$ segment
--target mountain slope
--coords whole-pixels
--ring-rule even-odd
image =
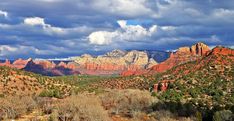
[[[71,86],[63,84],[61,82],[56,80],[49,77],[45,77],[40,75],[13,68],[2,66],[0,68],[0,94],[1,96],[8,95],[39,95],[42,91],[49,90],[56,90],[62,95],[69,95],[71,90]]]
[[[171,53],[170,57],[165,61],[159,64],[152,67],[151,70],[158,72],[162,72],[167,70],[179,64],[181,64],[187,62],[196,60],[202,57],[207,52],[210,50],[208,46],[203,43],[198,43],[196,44],[191,47],[182,47],[178,49],[176,53]]]
[[[173,101],[192,104],[201,112],[206,111],[210,113],[214,111],[226,109],[233,110],[234,106],[234,63],[234,50],[229,48],[221,47],[217,47],[206,53],[204,57],[195,61],[182,64],[174,67],[170,70],[166,72],[161,74],[160,76],[156,78],[154,84],[160,85],[168,85],[166,91],[162,92],[156,92],[157,97],[165,101]],[[153,87],[158,89],[153,90],[160,90],[160,88],[156,86]]]

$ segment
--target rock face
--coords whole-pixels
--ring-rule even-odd
[[[68,75],[77,74],[101,75],[118,75],[120,74],[125,76],[130,75],[139,75],[144,73],[148,73],[149,71],[158,72],[162,72],[167,70],[171,68],[176,65],[195,60],[206,54],[210,50],[208,46],[202,43],[198,43],[190,47],[182,47],[178,49],[176,53],[171,53],[156,51],[140,51],[134,50],[130,51],[114,50],[103,55],[100,55],[95,57],[91,55],[87,54],[80,56],[72,58],[72,62],[61,62],[57,63],[52,61],[44,60],[38,60],[26,59],[28,60],[19,59],[15,61],[11,64],[10,60],[6,60],[4,63],[0,63],[0,66],[7,66],[25,70],[45,75],[52,76]],[[159,65],[155,60],[155,58],[163,61]]]
[[[131,51],[113,50],[113,51],[106,53],[106,54],[95,57],[91,55],[87,54],[81,55],[83,56],[73,57],[73,62],[59,62],[59,63],[47,60],[38,60],[26,59],[28,60],[19,59],[15,61],[11,64],[7,59],[5,63],[0,63],[0,66],[7,66],[25,70],[49,76],[70,75],[75,74],[79,74],[100,75],[114,75],[112,74],[118,75],[122,72],[126,70],[131,71],[142,70],[150,68],[155,65],[157,64],[157,63],[147,51],[139,51],[135,50]],[[157,55],[155,53],[154,57]]]
[[[20,69],[24,68],[31,59],[32,58],[30,58],[26,60],[20,59],[15,60],[12,65],[17,68]]]
[[[86,54],[79,57],[75,57],[73,61],[79,65],[80,65],[80,69],[79,69],[82,74],[118,74],[123,71],[126,70],[136,71],[137,70],[146,69],[152,66],[152,65],[156,65],[157,63],[154,59],[150,58],[149,57],[148,53],[144,51],[139,51],[135,50],[127,52],[126,51],[118,50],[114,50],[112,51],[100,56],[94,57],[91,56]]]
[[[208,55],[212,54],[215,55],[219,54],[220,55],[227,55],[234,56],[234,50],[232,49],[219,46],[215,47],[214,49],[211,49],[213,50],[206,54]]]
[[[25,60],[21,59],[19,59],[15,60],[12,64],[7,58],[4,63],[0,63],[0,66],[6,66],[14,68],[20,69],[24,68],[30,59]]]
[[[164,61],[159,64],[151,66],[151,68],[147,70],[133,71],[125,71],[120,74],[124,76],[135,75],[140,75],[146,73],[164,72],[165,71],[172,68],[173,67],[179,64],[181,64],[189,61],[193,61],[198,59],[205,55],[209,50],[210,50],[208,46],[203,43],[198,43],[190,47],[180,47],[175,53],[173,52],[171,53],[169,58],[168,59]]]
[[[6,66],[11,67],[11,64],[9,60],[7,58],[4,63],[0,63],[0,66]]]
[[[208,51],[210,51],[209,47],[203,43],[198,43],[196,44],[191,47],[182,47],[177,50],[177,52],[173,53],[171,53],[170,57],[165,61],[159,64],[152,67],[151,70],[158,72],[162,72],[167,70],[171,68],[176,65],[184,63],[189,61],[193,61],[200,58],[205,55]]]
[[[194,45],[191,47],[191,52],[193,55],[197,55],[202,56],[206,54],[208,50],[209,51],[210,50],[208,46],[203,43],[198,43]]]
[[[59,64],[55,64],[54,62],[46,60],[30,60],[25,67],[24,70],[32,72],[37,73],[44,75],[51,76],[56,76],[69,75],[80,74],[80,72],[74,69],[77,67],[71,63],[65,64],[67,63],[61,62]]]

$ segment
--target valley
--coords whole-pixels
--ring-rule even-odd
[[[234,97],[233,93],[234,89],[234,50],[226,47],[218,46],[212,49],[202,43],[198,43],[189,47],[181,47],[175,52],[171,53],[169,57],[162,62],[157,62],[147,52],[141,51],[129,51],[127,52],[116,50],[101,56],[93,57],[90,54],[72,58],[75,60],[68,62],[55,62],[47,60],[36,60],[30,59],[24,60],[20,59],[13,62],[5,61],[5,63],[1,63],[0,72],[0,119],[5,120],[11,119],[22,120],[54,120],[67,121],[80,120],[91,121],[95,120],[100,121],[163,121],[178,121],[217,120],[226,118],[233,119]]]

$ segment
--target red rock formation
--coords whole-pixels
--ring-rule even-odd
[[[206,52],[210,50],[208,46],[203,43],[197,43],[197,44],[192,46],[191,48],[191,52],[193,55],[197,55],[202,56],[206,54]]]
[[[119,73],[125,70],[133,71],[145,69],[151,67],[157,63],[154,59],[150,58],[150,57],[147,52],[143,51],[137,51],[135,50],[127,52],[125,51],[118,50],[114,50],[111,52],[107,53],[107,54],[95,57],[86,54],[79,57],[75,57],[73,61],[79,65],[80,65],[79,69],[81,73],[87,73],[97,75],[101,74],[99,73],[108,74],[106,73],[113,74],[121,74]]]
[[[67,64],[67,68],[74,70],[80,67],[75,63],[74,62],[70,62]]]
[[[24,60],[20,58],[20,59],[15,60],[12,65],[13,65],[13,67],[20,69],[24,68],[31,59],[30,57],[28,60]]]
[[[222,47],[218,46],[216,47],[213,49],[211,49],[213,50],[206,54],[208,55],[212,54],[217,55],[217,54],[222,55],[234,55],[234,50],[232,49]]]
[[[59,67],[68,68],[67,64],[63,62],[60,62],[57,66]]]
[[[4,63],[0,63],[0,66],[6,66],[11,67],[11,64],[9,60],[7,58]]]
[[[120,74],[124,76],[125,76],[149,73],[162,72],[163,72],[179,64],[181,64],[189,61],[193,61],[198,59],[205,55],[209,50],[210,50],[208,46],[202,43],[197,43],[190,48],[190,47],[182,47],[178,49],[175,53],[172,52],[167,60],[161,63],[151,67],[148,71],[146,69],[145,71],[139,70],[141,71],[135,70],[130,70],[124,71]]]
[[[202,43],[198,43],[194,45],[191,48],[187,47],[183,47],[179,48],[177,52],[173,54],[171,54],[170,58],[169,58],[165,61],[159,64],[152,67],[151,70],[157,72],[162,72],[167,70],[179,64],[185,63],[186,62],[195,60],[199,58],[204,55],[210,50],[208,46]]]
[[[47,60],[35,60],[37,61],[32,61],[36,64],[41,65],[44,69],[49,68],[55,68],[56,64],[54,62]]]
[[[57,66],[54,62],[46,60],[38,60],[34,61],[33,60],[29,61],[24,69],[24,70],[29,71],[40,74],[50,76],[58,76],[67,75],[80,74],[80,72],[74,68],[73,68],[74,66],[70,63],[71,64],[67,64],[63,62],[60,62]]]

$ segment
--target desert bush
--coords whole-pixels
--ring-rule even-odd
[[[10,97],[2,98],[0,101],[0,120],[3,119],[14,119],[20,116],[21,115],[31,111],[36,107],[36,103],[35,102],[32,98],[32,97],[27,96],[23,97],[13,96],[15,97]]]
[[[169,111],[163,110],[159,110],[161,111],[156,111],[151,113],[152,117],[154,117],[155,120],[160,121],[192,121],[195,119],[192,117],[180,117],[175,114],[174,114]]]
[[[170,118],[171,119],[176,117],[169,111],[163,110],[159,110],[161,111],[156,111],[152,113],[151,114],[153,118],[154,116],[154,119],[159,120],[160,120],[166,117],[166,118]]]
[[[44,90],[38,95],[41,97],[52,97],[61,98],[62,96],[61,92],[59,91],[61,90],[54,88],[56,89],[50,89]]]
[[[56,102],[51,99],[53,98],[45,97],[38,97],[37,96],[36,101],[38,108],[40,108],[40,110],[41,110],[43,114],[51,114],[53,109],[53,102]]]
[[[55,109],[54,109],[52,114],[56,114],[55,117],[57,114],[57,119],[61,120],[62,121],[110,121],[107,111],[105,111],[101,105],[100,99],[96,96],[92,95],[79,94],[81,95],[72,96],[67,98],[62,101],[55,104]]]
[[[214,116],[213,117],[213,121],[232,121],[234,117],[233,113],[229,110],[221,110],[223,111],[219,111],[215,112]]]
[[[134,111],[133,116],[130,120],[131,121],[158,121],[153,117],[147,116],[149,115],[144,112],[141,112],[137,111],[139,112],[135,112]]]
[[[111,114],[112,113],[115,114],[119,114],[131,117],[134,112],[139,111],[147,111],[151,110],[151,106],[155,101],[155,97],[152,97],[150,92],[146,91],[134,90],[129,89],[127,90],[112,90],[108,92],[107,92],[100,96],[102,103],[105,109],[109,110]]]

